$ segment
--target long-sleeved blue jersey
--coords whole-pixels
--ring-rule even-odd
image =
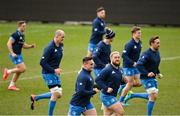
[[[110,57],[111,49],[111,45],[107,45],[105,42],[101,41],[102,42],[99,42],[96,48],[95,52],[93,52],[92,56],[95,63],[95,64],[94,68],[99,69],[101,69],[105,67],[107,63],[108,64],[110,61]]]
[[[59,67],[60,63],[63,56],[63,44],[60,44],[59,47],[57,47],[54,41],[55,40],[51,41],[49,45],[44,49],[44,52],[42,57],[40,61],[40,64],[42,68],[42,73],[45,74],[51,73],[55,73],[54,69],[60,68]]]
[[[119,68],[117,69],[112,66],[112,64],[110,64],[102,70],[99,75],[96,79],[95,82],[97,83],[98,87],[100,87],[103,94],[115,96],[117,96],[117,93],[120,85],[122,81],[122,70]],[[109,87],[110,87],[114,90],[110,93],[107,93],[108,86]]]
[[[15,40],[14,41],[14,43],[12,45],[13,52],[18,55],[21,54],[22,48],[24,44],[25,40],[25,37],[23,33],[18,30],[11,35],[11,39]]]
[[[125,47],[122,54],[123,62],[123,68],[132,68],[135,61],[136,62],[137,62],[139,58],[142,46],[141,48],[141,41],[138,42],[138,43],[132,38],[125,46]]]
[[[87,69],[82,68],[82,69],[78,75],[76,82],[75,88],[75,92],[70,102],[71,106],[72,105],[84,107],[88,104],[90,103],[90,98],[95,94],[97,93],[94,90],[93,92],[94,80],[92,76],[91,77],[91,72],[86,70]]]
[[[97,17],[97,18],[94,19],[92,25],[92,32],[90,40],[89,44],[90,43],[95,44],[95,45],[99,43],[103,38],[103,36],[105,33],[105,23],[102,19]]]
[[[160,73],[159,69],[160,59],[160,55],[159,51],[154,51],[150,48],[144,52],[141,56],[137,63],[137,67],[140,72],[141,76],[140,75],[141,79],[144,79],[148,77],[148,73],[153,72],[154,74],[158,74]],[[153,77],[149,77],[151,78],[155,78],[155,76]]]

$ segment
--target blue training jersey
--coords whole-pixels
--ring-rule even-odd
[[[106,64],[110,63],[110,57],[111,49],[111,45],[107,45],[105,42],[101,41],[102,42],[99,42],[96,48],[95,52],[93,52],[92,56],[95,63],[95,64],[94,68],[99,69],[101,69],[105,67],[106,65]]]
[[[75,87],[75,91],[74,95],[73,95],[71,100],[70,103],[72,105],[84,107],[90,103],[90,98],[95,94],[97,93],[94,90],[93,92],[94,80],[92,76],[91,77],[91,72],[86,70],[87,69],[82,68],[82,69],[79,73],[77,78]]]
[[[100,87],[103,94],[115,96],[116,98],[118,90],[120,85],[123,81],[122,80],[122,70],[119,68],[117,69],[112,66],[112,64],[110,64],[104,68],[100,73],[98,77],[96,78],[95,82],[97,83],[98,87]],[[114,90],[110,93],[107,93],[108,86],[109,87],[110,87]]]
[[[92,25],[92,32],[90,40],[89,44],[90,43],[97,45],[103,38],[104,33],[105,35],[105,23],[102,19],[97,17],[97,18],[94,19]]]
[[[59,67],[60,63],[63,56],[63,44],[60,44],[59,47],[57,47],[54,41],[55,40],[51,41],[49,45],[44,49],[44,52],[40,61],[40,64],[42,68],[42,73],[45,74],[51,73],[55,73],[54,69],[60,68]]]
[[[142,46],[141,45],[141,41],[138,42],[138,43],[133,39],[131,39],[125,46],[122,54],[123,62],[123,68],[132,68],[135,61],[136,62],[137,62],[139,58],[141,51]]]
[[[18,55],[20,55],[22,51],[22,47],[23,47],[25,41],[25,37],[23,33],[18,30],[12,34],[10,38],[11,39],[15,42],[12,44],[12,46],[13,52]]]
[[[153,72],[154,74],[158,74],[160,73],[159,69],[160,59],[161,61],[160,56],[160,55],[159,51],[154,51],[150,48],[144,52],[141,56],[137,63],[137,67],[140,72],[141,76],[140,77],[141,79],[145,79],[148,78],[148,73]],[[155,76],[153,77],[149,77],[151,78],[155,78]]]

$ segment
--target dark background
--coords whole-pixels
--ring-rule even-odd
[[[19,20],[37,21],[52,22],[78,21],[92,21],[96,16],[96,9],[100,6],[104,6],[106,10],[107,17],[106,18],[106,22],[112,23],[123,24],[152,24],[152,25],[156,24],[165,25],[180,25],[180,0],[0,0],[0,20],[6,20],[10,21]]]

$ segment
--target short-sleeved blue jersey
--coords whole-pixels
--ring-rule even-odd
[[[24,45],[25,39],[25,37],[23,33],[18,30],[12,34],[10,38],[11,39],[15,42],[12,44],[12,46],[13,52],[18,55],[21,54],[23,45]]]

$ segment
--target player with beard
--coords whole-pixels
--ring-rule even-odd
[[[120,56],[119,52],[115,51],[110,54],[110,57],[111,63],[102,70],[99,75],[95,80],[97,84],[101,90],[100,94],[100,98],[104,106],[105,106],[103,110],[104,110],[104,115],[110,115],[114,113],[118,115],[122,115],[124,114],[124,110],[121,104],[117,99],[116,97],[117,95],[118,89],[121,83],[123,78],[122,77],[122,71],[119,66],[120,66]]]

